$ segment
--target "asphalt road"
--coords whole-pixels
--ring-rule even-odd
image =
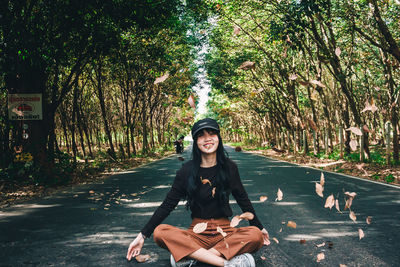
[[[343,263],[349,266],[400,266],[400,188],[325,172],[325,186],[324,197],[332,194],[339,197],[341,211],[344,206],[344,191],[357,192],[351,208],[357,216],[357,222],[350,220],[348,210],[342,213],[324,208],[325,200],[315,193],[315,182],[320,180],[321,171],[302,167],[270,159],[250,153],[234,152],[232,148],[227,148],[230,157],[238,164],[242,179],[259,217],[270,233],[271,238],[275,237],[280,243],[273,241],[269,247],[264,247],[254,255],[258,266],[338,266]],[[169,253],[155,245],[152,239],[146,241],[142,254],[151,254],[151,258],[147,263],[127,262],[125,256],[129,244],[147,221],[163,199],[174,178],[176,171],[182,164],[175,155],[138,168],[112,176],[102,183],[76,187],[39,201],[32,201],[0,211],[0,266],[169,266]],[[190,213],[181,205],[164,222],[186,228],[190,223]],[[282,223],[290,220],[297,223],[297,228],[290,228]],[[275,201],[278,188],[283,191],[283,201]],[[242,213],[238,206],[232,201],[234,214]],[[359,241],[358,229],[362,229],[366,236]],[[324,253],[325,259],[317,263],[318,253]],[[259,196],[268,195],[268,201],[259,202]],[[372,224],[366,224],[366,216],[372,216]],[[185,151],[183,157],[188,160],[190,151]],[[240,226],[245,226],[248,222],[241,222]],[[325,246],[315,246],[325,242]],[[299,243],[302,238],[306,243]]]

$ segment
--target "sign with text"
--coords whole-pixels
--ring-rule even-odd
[[[42,94],[8,94],[8,111],[10,120],[43,120],[42,107]]]

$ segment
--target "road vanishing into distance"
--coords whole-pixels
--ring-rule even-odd
[[[257,266],[339,266],[343,264],[349,266],[400,266],[400,187],[372,182],[338,174],[324,172],[325,180],[324,199],[315,193],[315,182],[320,181],[321,171],[274,160],[256,154],[234,151],[231,147],[226,147],[228,154],[238,165],[242,180],[257,213],[271,237],[271,245],[263,248],[254,255]],[[150,254],[150,260],[144,263],[128,262],[125,258],[128,246],[164,198],[182,162],[178,160],[177,154],[112,176],[100,183],[77,186],[41,200],[31,201],[0,210],[0,266],[169,266],[169,253],[157,246],[151,238],[146,241],[141,254]],[[164,222],[181,227],[187,227],[190,223],[190,214],[181,203]],[[349,217],[349,210],[344,211],[344,191],[357,192],[351,208],[357,218],[354,223]],[[324,208],[325,200],[331,193],[338,199],[342,214],[335,209]],[[241,211],[231,195],[231,200],[234,214],[241,214]],[[275,201],[278,188],[283,192],[283,200]],[[287,226],[288,221],[294,221],[298,227],[292,228]],[[188,149],[182,156],[187,160],[191,157]],[[317,262],[317,255],[322,253],[325,258]],[[363,230],[365,236],[360,240],[359,229]],[[268,200],[261,202],[259,196],[267,196]],[[239,226],[249,225],[246,221],[242,221]],[[366,219],[369,215],[372,219],[368,225]]]

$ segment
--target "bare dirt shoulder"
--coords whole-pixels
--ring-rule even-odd
[[[359,163],[342,160],[322,159],[306,155],[297,154],[297,155],[279,152],[270,149],[262,150],[253,150],[250,148],[244,148],[246,151],[266,156],[272,158],[305,166],[316,168],[323,170],[350,175],[361,178],[393,184],[400,185],[400,166],[386,166],[370,163]]]
[[[79,185],[94,183],[102,181],[110,176],[127,169],[132,169],[153,161],[167,157],[175,153],[168,151],[162,155],[156,154],[143,158],[134,158],[116,162],[107,162],[105,166],[105,171],[102,171],[90,168],[86,169],[84,168],[79,171],[74,172],[68,184],[48,186],[31,184],[27,185],[23,185],[15,183],[13,184],[0,184],[0,209],[13,205],[22,203],[29,200],[38,199],[55,194],[58,192],[66,190]]]

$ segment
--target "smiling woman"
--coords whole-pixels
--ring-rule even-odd
[[[237,266],[248,267],[255,266],[255,261],[251,254],[270,242],[268,232],[264,229],[255,212],[241,181],[237,165],[227,157],[223,144],[218,123],[214,119],[206,118],[195,123],[192,128],[193,146],[192,159],[183,165],[177,174],[169,193],[136,238],[130,245],[127,254],[128,260],[140,254],[145,238],[150,236],[154,231],[154,240],[161,247],[171,251],[171,266],[191,266],[196,260],[216,266]],[[192,222],[188,229],[184,230],[173,226],[161,223],[179,203],[183,199],[187,200],[186,205],[191,212]],[[235,228],[228,218],[233,215],[229,200],[231,193],[243,211],[253,215],[249,221],[251,226]]]

